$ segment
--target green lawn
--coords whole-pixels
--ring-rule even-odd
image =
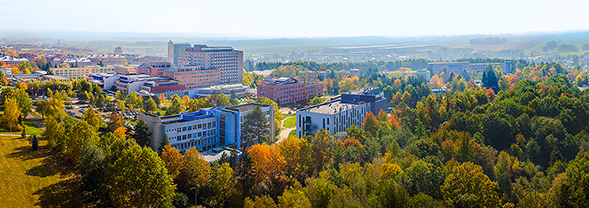
[[[296,117],[289,117],[289,118],[285,120],[283,126],[286,128],[291,128],[295,127],[296,123]]]
[[[82,192],[78,188],[80,183],[78,175],[74,171],[74,166],[60,155],[52,151],[46,146],[47,142],[43,140],[40,142],[38,151],[33,151],[28,140],[17,137],[0,137],[0,184],[2,184],[2,188],[0,188],[0,207],[80,207],[85,206]]]
[[[26,126],[25,129],[27,135],[41,135],[43,132],[43,130],[38,127],[33,123],[30,121],[25,119],[24,121],[23,119],[23,124]],[[23,131],[18,131],[16,132],[12,131],[11,133],[10,129],[0,129],[0,134],[21,134],[22,132]]]
[[[289,134],[289,138],[292,137],[296,137],[296,130],[291,130],[291,132]]]

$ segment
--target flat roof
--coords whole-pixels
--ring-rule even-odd
[[[332,115],[338,112],[339,112],[354,108],[365,102],[359,102],[358,104],[346,103],[341,103],[341,100],[336,100],[325,103],[298,110],[299,111],[316,113],[323,114],[327,114]]]
[[[267,104],[251,103],[249,103],[247,104],[240,105],[236,106],[228,107],[225,109],[229,110],[246,111],[250,111],[256,108],[256,107],[260,107],[261,108],[271,106]]]

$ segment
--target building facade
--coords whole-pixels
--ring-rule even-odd
[[[220,84],[236,84],[241,83],[243,76],[243,51],[239,51],[229,47],[212,47],[204,45],[195,45],[192,47],[188,47],[183,51],[178,52],[178,65],[183,66],[200,66],[204,69],[214,69],[220,71]]]
[[[336,99],[325,103],[298,110],[296,113],[296,129],[297,137],[303,137],[307,135],[315,135],[321,128],[329,131],[332,136],[339,132],[344,132],[353,125],[355,125],[361,128],[363,120],[370,108],[369,104],[365,102],[349,103],[342,103],[340,99]]]
[[[198,66],[186,66],[182,65],[168,68],[164,72],[164,76],[175,80],[185,85],[187,89],[194,89],[208,87],[220,84],[220,71],[215,69],[205,68]]]
[[[200,151],[207,151],[213,148],[221,146],[232,148],[243,151],[260,141],[248,141],[242,140],[241,133],[244,116],[253,110],[258,106],[265,113],[268,119],[270,127],[269,141],[273,141],[274,137],[274,106],[261,104],[250,103],[242,105],[224,108],[218,108],[202,109],[197,112],[189,113],[183,113],[176,115],[160,117],[149,113],[140,113],[136,118],[145,122],[148,128],[148,131],[152,133],[150,137],[150,145],[155,150],[160,147],[160,141],[163,141],[164,135],[168,138],[169,144],[183,152],[195,146]]]
[[[298,82],[298,80],[293,78],[278,78],[276,79],[265,79],[261,85],[258,85],[257,92],[257,97],[265,97],[276,102],[280,101],[281,104],[293,103],[294,102],[303,101],[307,99],[312,99],[317,96],[322,96],[323,92],[323,83],[306,83]]]
[[[180,51],[184,51],[186,48],[191,47],[191,44],[187,43],[183,43],[177,44],[174,43],[170,40],[168,43],[168,61],[176,65],[178,64],[178,52]]]
[[[53,68],[51,69],[55,75],[57,75],[67,77],[71,79],[76,79],[83,78],[92,74],[93,73],[102,73],[115,72],[116,68],[113,66],[108,66],[106,67],[90,67],[68,68]]]
[[[456,74],[460,74],[464,71],[470,74],[473,70],[478,73],[483,72],[486,68],[488,63],[480,63],[458,62],[442,62],[438,63],[429,63],[427,68],[431,68],[434,74],[439,74],[445,70],[447,74],[453,72]],[[508,61],[501,63],[491,63],[496,66],[500,66],[504,74],[508,74],[512,73],[512,61]]]
[[[149,74],[155,76],[164,76],[164,71],[172,66],[170,62],[147,62],[149,63],[144,63],[138,66],[137,69],[137,73],[140,74]]]
[[[360,89],[348,92],[325,103],[297,110],[296,115],[296,129],[297,137],[302,137],[308,135],[315,135],[321,129],[327,130],[333,135],[339,132],[344,132],[353,125],[362,128],[362,123],[367,113],[372,111],[375,116],[381,109],[385,111],[387,102],[384,93],[380,92],[379,88],[366,87]]]
[[[114,82],[117,89],[126,94],[135,91],[140,91],[142,86],[146,86],[150,88],[158,89],[158,91],[171,90],[182,90],[186,88],[182,83],[163,77],[159,77],[148,75],[142,74],[140,75],[121,75],[118,80]]]

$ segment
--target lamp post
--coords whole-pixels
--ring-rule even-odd
[[[196,187],[193,187],[189,190],[194,190],[195,195],[194,200],[195,198],[195,207],[197,204],[197,192]]]

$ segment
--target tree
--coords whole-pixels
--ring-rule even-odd
[[[115,96],[116,99],[121,100],[125,100],[125,95],[120,91],[116,91]]]
[[[176,95],[174,95],[172,99],[172,103],[170,107],[168,107],[166,111],[166,115],[175,115],[185,111],[185,105],[181,98]]]
[[[483,87],[491,89],[497,94],[499,89],[498,80],[494,70],[494,65],[489,63],[487,66],[487,69],[483,73],[482,81]]]
[[[98,147],[92,142],[87,142],[84,146],[80,156],[78,167],[82,179],[83,185],[84,190],[92,192],[98,198],[107,193],[106,191],[108,183],[107,178],[107,162],[106,155],[103,150]]]
[[[24,119],[27,117],[30,112],[33,105],[32,101],[26,91],[26,89],[19,88],[15,90],[14,97],[16,99],[21,118]]]
[[[280,155],[277,147],[264,144],[258,144],[251,147],[248,151],[248,153],[251,158],[255,172],[254,177],[255,175],[254,181],[256,185],[269,186],[269,191],[272,196],[276,196],[281,193],[282,187],[281,187],[286,180],[284,173],[285,169],[285,161]],[[258,192],[264,193],[265,192],[258,189]]]
[[[257,142],[258,143],[263,143],[268,141],[269,134],[269,130],[270,126],[266,117],[258,105],[255,109],[250,112],[245,116],[243,124],[243,128],[241,137],[243,145],[248,146],[252,145]]]
[[[1,118],[0,120],[3,128],[7,130],[14,131],[19,131],[23,128],[19,125],[19,117],[21,113],[20,112],[17,105],[17,100],[12,98],[8,98],[5,102],[4,107],[4,113]]]
[[[378,120],[370,110],[366,115],[362,124],[363,127],[366,132],[373,136],[376,136],[376,134],[379,128],[379,124],[380,125]]]
[[[83,120],[79,120],[77,124],[72,128],[71,132],[67,135],[66,152],[72,161],[76,162],[79,158],[84,145],[88,141],[96,141],[96,129]]]
[[[278,197],[279,205],[278,207],[283,208],[302,208],[311,207],[311,204],[309,200],[302,190],[299,188],[294,188],[292,185],[291,188],[290,188],[283,193],[283,195]]]
[[[217,106],[222,107],[231,106],[231,103],[229,99],[225,94],[221,93],[217,101]]]
[[[380,183],[381,189],[380,187],[380,192],[378,197],[378,201],[382,207],[386,207],[399,208],[408,207],[410,198],[406,190],[402,186],[397,184],[394,180],[387,180]]]
[[[184,156],[183,167],[179,176],[180,185],[181,184],[187,188],[195,187],[197,193],[204,186],[208,183],[211,172],[210,164],[204,160],[204,156],[194,147],[185,152]]]
[[[314,97],[316,98],[311,99],[310,104],[313,105],[317,105],[322,103],[325,102],[325,98],[318,97]]]
[[[570,165],[566,169],[564,176],[566,177],[559,188],[556,179],[553,183],[553,188],[558,190],[552,190],[560,194],[559,198],[558,203],[561,207],[585,207],[589,206],[589,188],[589,153],[585,152],[577,153],[575,160],[571,161]]]
[[[414,194],[419,193],[424,193],[439,199],[442,198],[441,191],[441,187],[444,182],[444,172],[440,161],[440,166],[429,163],[422,160],[419,160],[413,163],[408,167],[405,172],[409,178],[410,184],[408,187]]]
[[[94,127],[95,130],[98,130],[102,124],[102,116],[98,113],[96,111],[91,105],[87,110],[87,111],[83,113],[83,120],[85,120],[90,126]]]
[[[448,175],[442,187],[442,192],[445,199],[452,205],[456,205],[466,198],[475,198],[472,202],[477,203],[471,206],[480,207],[498,207],[500,202],[497,193],[498,187],[497,183],[490,180],[487,175],[484,174],[481,167],[470,162],[466,162],[459,166],[452,167],[452,173]]]
[[[33,151],[37,151],[38,149],[38,140],[36,136],[37,135],[33,135],[32,142],[32,147]]]
[[[144,105],[144,110],[148,112],[152,112],[156,110],[157,108],[157,106],[154,100],[150,97],[146,102]]]
[[[111,187],[109,191],[110,197],[115,205],[120,207],[124,206],[143,207],[166,207],[171,206],[171,200],[174,195],[175,188],[172,182],[172,178],[167,173],[164,163],[151,148],[147,147],[142,148],[138,145],[135,145],[122,151],[120,156],[109,169],[109,179]]]
[[[168,144],[169,145],[165,145],[160,157],[164,161],[165,165],[166,168],[170,176],[174,179],[176,179],[178,175],[179,175],[182,168],[183,162],[183,157],[177,149]]]
[[[216,177],[213,183],[214,190],[214,194],[210,204],[213,207],[226,207],[225,204],[226,199],[230,196],[233,191],[235,184],[234,171],[229,165],[229,163],[223,163],[217,172]]]
[[[133,137],[140,146],[148,146],[150,142],[149,137],[151,134],[148,129],[147,125],[145,124],[143,120],[139,120],[135,126],[134,131]]]

